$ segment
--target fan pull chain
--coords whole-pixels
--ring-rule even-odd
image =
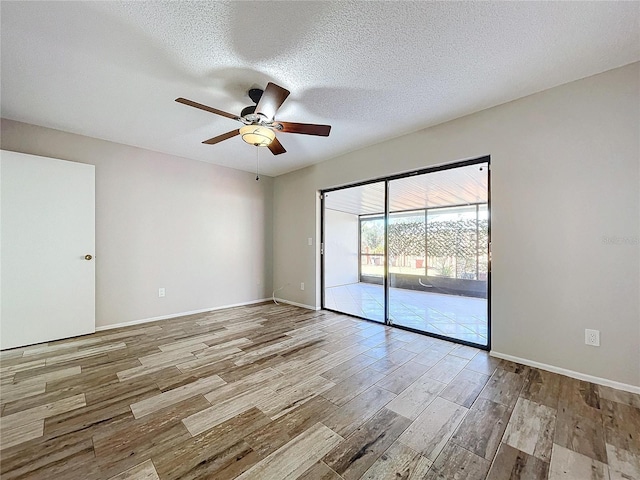
[[[255,147],[256,151],[256,181],[259,181],[259,148],[257,147]]]

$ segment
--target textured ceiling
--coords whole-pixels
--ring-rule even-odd
[[[482,163],[396,179],[389,182],[389,211],[393,213],[428,208],[465,205],[479,203],[486,203],[488,199],[488,171],[486,163]],[[367,215],[384,213],[385,207],[385,182],[377,182],[354,187],[331,191],[325,194],[325,207],[329,209],[357,215]]]
[[[1,113],[3,117],[250,171],[256,167],[256,148],[243,143],[239,137],[209,147],[201,141],[237,128],[239,123],[173,102],[180,96],[236,114],[251,102],[246,95],[248,88],[272,81],[292,91],[278,115],[279,120],[332,124],[330,138],[285,134],[278,135],[288,152],[275,158],[265,148],[259,151],[262,173],[275,176],[378,142],[635,61],[640,59],[639,2],[204,2],[1,2]]]

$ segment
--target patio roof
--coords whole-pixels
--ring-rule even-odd
[[[412,176],[390,181],[390,212],[450,206],[455,206],[480,203],[486,203],[488,199],[488,167],[486,163],[478,164],[438,171],[423,175]],[[384,212],[384,181],[328,192],[324,203],[326,208],[356,215],[380,214]]]

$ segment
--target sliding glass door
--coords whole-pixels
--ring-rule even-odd
[[[366,184],[323,192],[324,232],[324,308],[329,309],[452,340],[488,348],[490,343],[489,330],[489,163],[487,157],[475,161],[396,176]]]

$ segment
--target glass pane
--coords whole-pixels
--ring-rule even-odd
[[[384,274],[384,217],[379,217],[361,218],[360,227],[361,276],[369,277],[371,276],[383,278]]]
[[[425,275],[426,268],[425,257],[426,248],[425,235],[425,215],[424,211],[416,211],[391,214],[389,218],[389,257],[390,261],[389,270],[390,274],[398,274]]]
[[[427,234],[429,275],[448,278],[477,279],[477,230],[476,205],[460,207],[431,209],[427,210]]]
[[[488,331],[487,318],[488,227],[488,180],[486,164],[461,167],[389,181],[389,284],[389,316],[392,323],[425,332],[487,346]]]
[[[324,203],[324,236],[325,244],[324,267],[324,307],[333,310],[384,323],[384,273],[385,263],[384,252],[385,230],[384,214],[385,196],[385,186],[382,182],[362,186],[343,189],[326,193]]]

